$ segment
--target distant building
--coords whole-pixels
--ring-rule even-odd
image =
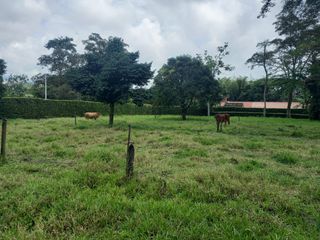
[[[223,107],[230,107],[249,108],[259,108],[263,109],[264,107],[264,102],[260,102],[242,101],[228,101],[226,97],[225,99],[224,99],[220,102],[220,106]],[[288,104],[288,102],[266,102],[266,108],[269,109],[286,109]],[[297,102],[292,102],[291,109],[302,109],[303,107],[301,103]]]

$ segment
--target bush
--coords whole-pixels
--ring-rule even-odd
[[[154,106],[152,109],[152,114],[157,115],[181,115],[181,110],[179,106],[169,106],[171,107],[163,106]],[[187,112],[187,115],[202,116],[206,116],[207,114],[207,109],[205,108],[201,108],[194,106],[193,106],[189,108]]]
[[[71,100],[48,100],[33,98],[4,98],[0,100],[0,118],[27,118],[31,119],[38,118],[61,117],[70,117],[75,115],[82,116],[85,112],[92,111],[100,112],[104,115],[108,114],[109,110],[109,106],[105,104],[98,102],[83,101]],[[117,114],[152,114],[152,107],[147,105],[140,107],[133,104],[125,104],[121,105],[117,105],[115,109]]]
[[[36,118],[63,117],[70,117],[75,115],[83,116],[84,112],[93,111],[99,112],[105,115],[109,113],[109,106],[103,103],[99,102],[72,100],[47,100],[35,98],[4,98],[0,100],[0,118],[28,118],[32,119]],[[170,107],[160,106],[154,106],[147,104],[145,104],[141,107],[131,103],[125,104],[117,104],[115,108],[116,115],[126,114],[127,115],[152,115],[150,114],[159,115],[181,115],[181,109],[177,106]],[[211,114],[227,112],[234,116],[262,116],[262,109],[248,108],[216,107]],[[196,106],[192,106],[188,111],[187,115],[204,116],[208,115],[206,107],[202,108]],[[267,116],[286,117],[286,109],[267,109]],[[299,118],[308,118],[308,112],[304,109],[292,109],[292,117]]]

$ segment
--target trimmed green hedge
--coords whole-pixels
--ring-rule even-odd
[[[33,119],[55,117],[69,117],[74,116],[75,112],[79,116],[83,116],[84,112],[92,111],[96,111],[106,115],[109,113],[109,106],[105,104],[98,102],[71,100],[48,100],[32,98],[4,98],[0,100],[0,118],[28,118]],[[131,103],[125,104],[117,104],[115,107],[116,114],[137,115],[180,115],[181,111],[179,107],[153,107],[147,104],[141,107]],[[217,107],[216,106],[211,114],[227,112],[235,116],[262,116],[263,109],[251,108],[218,107]],[[207,108],[200,108],[193,106],[188,111],[188,115],[207,116]],[[286,109],[267,109],[267,116],[286,117]],[[304,109],[292,109],[292,117],[301,118],[308,118],[308,111]]]
[[[230,113],[231,115],[238,116],[262,116],[263,114],[263,109],[259,108],[247,108],[227,107],[215,107],[213,110],[213,114],[218,113]],[[272,117],[286,117],[286,109],[267,109],[267,116]],[[306,109],[291,109],[291,114],[293,118],[307,118],[309,117],[308,112]]]
[[[0,100],[0,118],[26,118],[35,119],[39,118],[62,117],[70,117],[75,115],[82,116],[85,112],[92,111],[99,112],[104,115],[108,114],[109,110],[109,106],[105,104],[98,102],[85,101],[71,100],[48,100],[33,98],[4,98]],[[115,110],[116,114],[152,114],[152,109],[151,105],[146,105],[142,107],[139,107],[133,104],[122,104],[116,105]]]

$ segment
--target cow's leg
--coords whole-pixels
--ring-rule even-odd
[[[219,123],[220,122],[216,121],[217,128],[217,132],[219,132]]]
[[[220,125],[220,130],[222,133],[222,129],[223,123],[221,120]]]

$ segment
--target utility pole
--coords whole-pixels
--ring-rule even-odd
[[[45,73],[45,100],[47,100],[47,77]]]

